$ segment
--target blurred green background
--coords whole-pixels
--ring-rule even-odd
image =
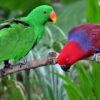
[[[100,78],[99,80],[100,72],[100,64],[95,62],[86,61],[82,61],[77,63],[70,69],[70,72],[63,72],[60,67],[59,65],[37,68],[38,69],[24,71],[12,74],[2,78],[0,78],[0,100],[100,100]],[[99,23],[100,23],[100,8],[97,0],[46,0],[0,0],[0,23],[10,19],[15,18],[22,16],[26,16],[32,9],[40,5],[45,5],[43,4],[51,5],[54,9],[57,15],[57,21],[55,25],[51,23],[47,23],[45,27],[45,34],[43,38],[37,46],[32,50],[29,53],[25,58],[25,59],[30,60],[42,58],[46,56],[47,56],[48,52],[54,51],[56,52],[60,52],[63,47],[67,42],[67,35],[70,29],[75,26],[81,24],[88,22]],[[2,64],[1,62],[1,66],[2,68]]]

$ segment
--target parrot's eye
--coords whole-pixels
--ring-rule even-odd
[[[46,14],[48,12],[45,11],[42,13]]]
[[[66,61],[70,60],[68,59],[70,58],[66,58]]]

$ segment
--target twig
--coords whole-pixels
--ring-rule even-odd
[[[13,68],[9,68],[1,69],[0,72],[0,77],[6,76],[6,75],[10,74],[24,70],[37,68],[42,66],[53,65],[57,64],[57,61],[58,53],[50,52],[48,55],[48,57],[37,60],[29,61],[27,66],[27,64],[22,65],[18,64],[13,65],[13,67],[11,66]],[[87,60],[88,60],[100,62],[100,53],[96,54],[87,58],[84,59]],[[2,73],[2,69],[4,72],[5,73]]]

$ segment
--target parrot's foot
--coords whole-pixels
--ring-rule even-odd
[[[5,68],[1,69],[1,75],[3,76],[5,74],[5,70],[8,69],[13,69],[12,65],[8,63],[10,62],[7,60],[5,60],[4,63],[4,67]]]
[[[4,65],[4,69],[11,68],[9,69],[13,69],[12,65],[10,64],[8,60],[5,60],[4,63],[5,67]]]
[[[1,70],[1,75],[3,76],[5,74],[5,70],[8,69],[13,69],[12,65],[13,66],[14,65],[9,64],[5,64],[4,68]]]
[[[22,68],[23,65],[25,65],[25,63],[19,63],[20,68]]]
[[[22,60],[21,60],[20,64],[19,62],[20,68],[24,65],[26,65],[27,61],[26,59]]]
[[[3,68],[1,71],[1,72],[2,77],[5,73],[5,70]]]
[[[7,66],[2,69],[1,70],[1,75],[3,76],[5,74],[5,70],[8,69],[13,69],[13,66],[12,68],[10,64],[10,67]]]
[[[100,53],[99,53],[95,55],[96,59],[96,62],[100,62]]]
[[[9,69],[13,69],[12,65],[13,66],[14,65],[8,64],[4,66],[4,69],[11,68]]]
[[[70,66],[66,65],[67,66],[62,65],[64,66],[61,66],[61,69],[66,72],[69,72]]]
[[[26,65],[28,70],[29,69],[31,68],[29,68],[30,64],[25,58],[24,62],[21,62],[20,64],[20,68],[24,65]]]

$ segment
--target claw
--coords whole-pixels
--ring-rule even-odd
[[[30,64],[25,58],[24,63],[20,63],[20,69],[23,65],[27,65],[27,69],[29,69]]]
[[[10,63],[9,66],[5,66],[4,69],[8,68],[13,69],[12,65]]]
[[[1,70],[1,75],[3,76],[5,73],[4,69]]]
[[[4,69],[8,68],[13,69],[13,67],[10,67],[13,65],[9,64],[9,61],[7,60],[5,60],[4,65],[5,63]]]
[[[9,68],[12,69],[14,68],[12,66],[14,65],[9,64],[7,65],[5,65],[4,68],[5,69]]]
[[[24,65],[25,65],[25,63],[21,63],[19,64],[20,68]]]
[[[100,53],[99,53],[95,55],[97,63],[98,62],[100,62]]]

